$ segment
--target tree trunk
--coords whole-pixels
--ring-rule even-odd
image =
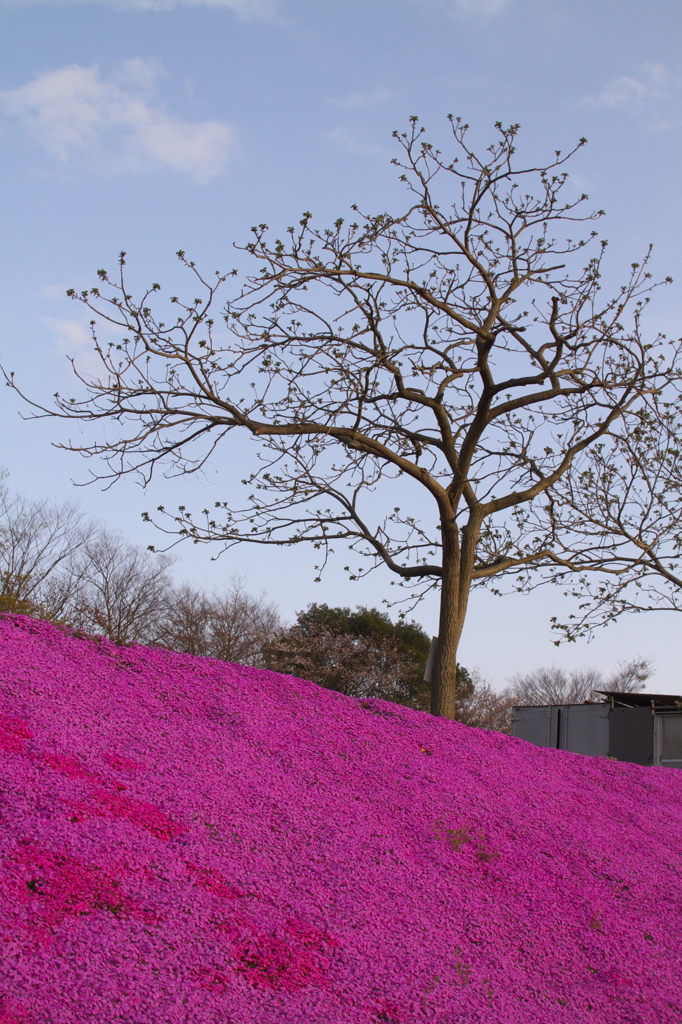
[[[432,684],[430,710],[432,715],[454,720],[456,715],[457,660],[458,647],[463,628],[466,603],[461,601],[460,558],[459,544],[456,532],[442,529],[443,551],[443,572],[441,590],[438,645],[435,661]]]
[[[452,720],[456,717],[457,695],[457,652],[465,621],[472,578],[476,545],[480,530],[478,518],[473,516],[461,532],[461,547],[457,529],[451,521],[441,520],[442,549],[443,553],[438,648],[434,668],[430,708],[431,714]]]

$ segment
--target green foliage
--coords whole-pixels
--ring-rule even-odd
[[[29,581],[28,576],[20,576],[6,571],[0,574],[0,613],[9,613],[37,617],[41,617],[40,610],[33,601],[21,595]]]
[[[297,623],[304,630],[309,626],[321,626],[341,634],[371,637],[382,637],[396,639],[402,653],[414,655],[425,663],[428,657],[431,639],[418,623],[400,621],[394,624],[388,614],[377,609],[358,606],[355,611],[345,607],[330,607],[325,604],[312,603],[305,611],[298,613]]]
[[[32,600],[24,593],[30,583],[30,577],[3,571],[0,575],[0,614],[17,614],[42,619],[49,619],[58,624],[62,624],[61,620],[39,604]]]
[[[347,607],[331,607],[326,604],[311,603],[306,610],[298,613],[296,625],[302,634],[317,635],[321,629],[337,635],[361,637],[372,640],[394,641],[399,655],[409,664],[409,671],[400,688],[398,702],[422,710],[428,710],[430,703],[431,684],[424,681],[423,677],[430,650],[431,638],[417,622],[400,620],[396,623],[392,622],[388,614],[377,609],[358,605],[354,611]],[[474,685],[469,672],[464,666],[458,666],[457,671],[458,698],[465,699],[473,693]],[[396,696],[392,681],[387,679],[387,699],[395,700]]]
[[[11,594],[0,594],[0,614],[7,613],[43,618],[38,608],[29,601],[22,600]]]

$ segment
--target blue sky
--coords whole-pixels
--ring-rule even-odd
[[[443,138],[447,113],[463,116],[476,139],[487,144],[495,121],[522,123],[520,148],[531,159],[542,159],[586,136],[590,143],[571,164],[571,187],[607,211],[602,233],[610,240],[608,281],[618,281],[651,241],[655,244],[655,273],[680,279],[680,135],[682,128],[681,14],[678,0],[216,0],[210,3],[0,0],[0,173],[2,177],[0,357],[36,397],[70,389],[67,355],[85,355],[87,337],[84,312],[64,296],[67,287],[88,288],[100,267],[114,268],[119,250],[126,249],[132,286],[159,281],[170,291],[183,288],[174,252],[181,247],[208,273],[238,265],[232,243],[247,241],[250,226],[264,221],[281,231],[308,208],[320,225],[346,214],[351,203],[376,212],[400,203],[391,132],[417,113],[434,139]],[[611,666],[632,654],[654,655],[658,671],[651,688],[682,691],[680,624],[672,613],[630,617],[586,643],[553,648],[548,617],[562,608],[557,592],[549,589],[518,599],[474,595],[460,656],[499,685],[511,674],[546,664]],[[22,422],[15,394],[2,392],[0,464],[10,469],[10,483],[28,494],[78,498],[87,510],[144,545],[157,540],[139,514],[161,503],[202,506],[245,474],[226,457],[214,463],[205,480],[158,481],[146,494],[130,480],[106,492],[72,485],[87,478],[88,464],[50,445],[67,434],[55,422]],[[266,590],[288,619],[309,602],[379,604],[388,593],[388,572],[353,585],[342,576],[343,554],[320,584],[313,583],[313,555],[298,550],[236,551],[214,564],[207,549],[182,550],[176,574],[212,586],[234,573],[245,574],[251,591]],[[678,283],[658,297],[648,328],[680,336]],[[428,600],[414,614],[429,631],[435,630],[436,603]]]

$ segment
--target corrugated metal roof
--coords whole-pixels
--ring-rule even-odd
[[[682,709],[682,695],[642,693],[624,693],[617,691],[605,691],[597,690],[596,692],[601,694],[610,699],[620,706],[631,707],[649,707],[653,704],[657,706],[672,707],[680,706]]]

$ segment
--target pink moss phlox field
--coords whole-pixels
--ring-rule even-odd
[[[155,649],[123,648],[17,615],[0,618],[0,1024],[483,1024],[682,1024],[681,945],[682,773],[545,750],[503,735],[473,729],[383,702],[351,699],[288,676]]]

